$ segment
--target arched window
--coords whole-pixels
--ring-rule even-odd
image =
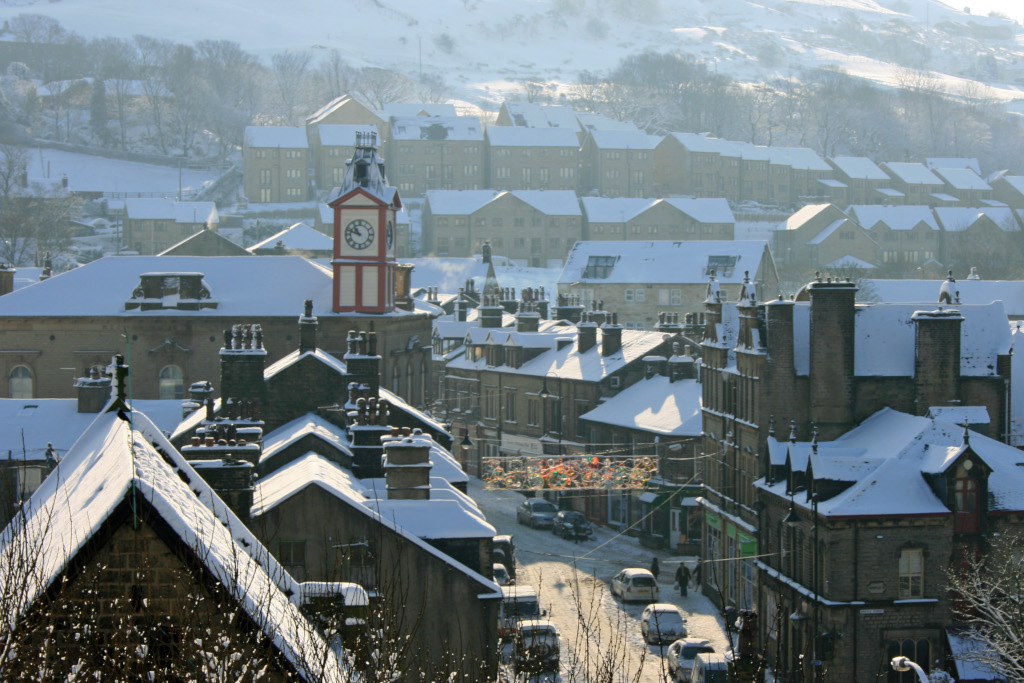
[[[19,365],[12,369],[9,376],[9,397],[17,399],[28,399],[34,397],[34,377],[31,369],[23,365]]]
[[[175,365],[168,365],[161,369],[159,376],[159,399],[164,400],[181,400],[184,396],[184,385],[182,369]]]
[[[397,362],[392,366],[392,382],[391,391],[397,395],[399,392],[399,383],[400,377],[399,370]]]
[[[405,397],[410,402],[414,402],[414,368],[410,359],[406,372],[406,392]]]

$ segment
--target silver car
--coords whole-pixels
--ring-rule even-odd
[[[532,498],[524,501],[517,509],[517,520],[520,524],[524,524],[534,528],[551,528],[555,517],[558,511],[557,507],[553,503],[541,498]]]

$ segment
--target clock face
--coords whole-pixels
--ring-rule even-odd
[[[357,219],[350,222],[345,229],[345,238],[348,245],[355,249],[366,249],[372,244],[374,237],[374,228],[367,222],[361,219]]]
[[[391,249],[394,245],[394,229],[393,225],[391,221],[388,221],[386,229],[386,244],[387,248]]]

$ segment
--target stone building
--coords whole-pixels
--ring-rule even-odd
[[[778,293],[778,278],[771,252],[764,241],[662,241],[580,241],[570,253],[558,281],[559,294],[578,297],[588,307],[594,302],[603,302],[602,308],[615,309],[626,329],[653,329],[658,322],[660,311],[678,312],[683,320],[689,315],[702,320],[709,278],[713,277],[717,285],[734,296],[747,281],[761,297]]]
[[[856,286],[848,281],[816,281],[809,284],[794,301],[778,300],[765,303],[748,288],[733,302],[713,289],[708,293],[702,369],[705,496],[701,501],[705,516],[703,556],[719,569],[713,578],[705,572],[704,588],[723,604],[740,609],[761,607],[758,590],[771,572],[759,569],[757,558],[766,552],[773,533],[756,481],[769,475],[768,462],[779,463],[768,446],[774,424],[791,426],[794,441],[807,441],[814,434],[823,442],[838,439],[885,408],[917,416],[927,415],[935,407],[975,408],[989,416],[985,436],[1003,441],[1008,418],[1007,387],[1010,375],[1010,336],[1001,302],[953,307],[931,304],[855,304]],[[778,620],[761,618],[762,645],[769,648],[767,629]],[[806,463],[802,460],[792,469],[801,470]]]
[[[185,388],[195,381],[219,376],[216,360],[208,351],[218,348],[224,330],[242,323],[257,323],[272,355],[291,347],[296,313],[308,299],[322,327],[321,344],[329,353],[344,354],[348,331],[373,324],[387,365],[388,386],[418,406],[425,403],[433,383],[429,380],[431,319],[437,310],[414,301],[410,295],[409,270],[395,263],[394,211],[402,204],[396,190],[388,185],[372,138],[366,138],[332,202],[334,239],[333,271],[298,256],[207,257],[121,257],[101,259],[0,298],[0,348],[0,368],[9,380],[1,396],[54,397],[70,396],[69,369],[83,377],[93,365],[105,367],[113,353],[123,353],[133,359],[133,396],[141,398],[182,398]]]
[[[829,204],[810,204],[799,210],[786,220],[783,229],[774,232],[772,248],[781,263],[828,268],[835,268],[850,264],[878,265],[880,261],[879,246],[869,232],[835,205]]]
[[[587,195],[594,193],[601,197],[653,197],[655,182],[654,150],[661,138],[636,130],[593,130],[587,132],[580,150],[580,194]]]
[[[460,190],[473,190],[485,187],[486,180],[485,161],[485,143],[482,126],[478,118],[466,116],[411,116],[390,118],[388,125],[388,174],[395,186],[406,196],[422,196],[426,191],[437,189]]]
[[[206,230],[215,231],[219,222],[218,212],[214,202],[182,202],[160,198],[127,198],[125,202],[124,234],[123,241],[127,248],[141,254],[151,255],[160,253],[195,234]]]
[[[580,200],[585,220],[584,231],[586,239],[595,241],[606,240],[648,241],[653,240],[709,240],[724,241],[734,239],[735,219],[727,201],[721,198],[681,198],[649,199],[626,197],[584,197]]]
[[[847,188],[847,201],[842,205],[886,203],[886,197],[878,192],[879,188],[891,188],[892,180],[879,166],[866,157],[837,156],[825,159],[835,170],[835,179],[845,184]]]
[[[575,131],[565,128],[530,128],[515,126],[489,126],[485,132],[485,138],[487,159],[486,168],[487,187],[497,190],[560,190],[576,192],[579,182],[579,144]]]
[[[303,127],[274,126],[246,126],[243,143],[244,193],[249,202],[265,203],[304,202],[311,198],[311,173],[313,168],[306,132]]]
[[[544,267],[563,262],[569,250],[583,236],[582,213],[575,193],[563,190],[520,190],[501,192],[495,190],[459,191],[438,191],[427,192],[422,215],[424,253],[440,256],[465,257],[482,252],[484,243],[489,242],[494,254],[527,266]]]

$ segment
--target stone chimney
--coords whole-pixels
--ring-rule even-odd
[[[915,326],[915,366],[914,370],[916,415],[927,415],[930,407],[954,404],[960,397],[961,327],[964,319],[957,309],[940,309],[931,311],[917,311],[912,316]]]
[[[263,347],[262,328],[257,324],[237,324],[224,332],[224,346],[220,349],[221,373],[220,389],[223,400],[235,403],[248,402],[260,405],[265,401],[266,393],[264,378],[266,351]]]
[[[577,325],[577,352],[582,354],[588,351],[596,345],[597,331],[597,323],[591,322],[589,313],[584,312],[582,319]]]
[[[558,320],[566,320],[573,324],[577,324],[581,321],[584,308],[578,295],[572,295],[558,294],[554,314],[554,318]]]
[[[737,310],[739,318],[739,331],[737,343],[737,347],[750,351],[763,350],[764,342],[760,335],[759,309],[755,287],[750,283],[748,274],[745,275],[737,305]]]
[[[500,304],[504,311],[515,316],[519,308],[519,303],[516,298],[515,287],[506,287],[500,289]]]
[[[545,291],[545,287],[540,287],[539,290],[533,290],[536,294],[535,300],[536,308],[539,314],[540,320],[549,319],[550,302]]]
[[[643,358],[644,375],[645,379],[650,379],[659,375],[664,376],[666,372],[667,359],[663,356],[650,355]]]
[[[682,380],[691,379],[696,380],[698,376],[696,360],[691,355],[691,349],[689,345],[686,345],[682,355],[679,354],[679,342],[673,343],[673,355],[668,362],[668,370],[670,383]]]
[[[300,335],[299,353],[303,353],[315,351],[317,347],[317,337],[318,319],[313,314],[313,302],[310,298],[304,301],[304,310],[303,315],[298,319]]]
[[[857,289],[853,282],[829,279],[823,282],[819,279],[807,286],[810,300],[810,356],[809,379],[811,415],[810,420],[816,424],[822,441],[835,439],[853,427],[855,415],[854,406],[855,297]]]
[[[96,369],[92,368],[88,377],[81,377],[76,380],[75,385],[77,392],[77,413],[97,413],[101,412],[111,396],[112,379],[108,376],[101,376]]]
[[[516,315],[516,332],[537,332],[539,329],[540,316],[534,306],[533,302],[523,302]]]
[[[430,484],[429,479],[432,466],[429,457],[433,441],[430,436],[422,433],[420,429],[415,429],[410,435],[407,427],[400,438],[383,438],[384,455],[382,460],[388,500],[428,500],[430,496]]]
[[[389,414],[389,402],[372,397],[368,399],[361,397],[355,401],[356,408],[348,413],[348,428],[351,440],[352,462],[352,472],[358,478],[378,478],[383,476],[382,459],[383,451],[381,438],[390,435],[392,429],[388,426]]]
[[[478,317],[481,328],[500,328],[502,325],[502,321],[504,310],[500,303],[497,295],[483,294],[482,303],[478,310]]]
[[[601,325],[602,335],[602,356],[610,356],[620,351],[622,347],[622,328],[617,321],[617,313],[610,313],[610,321]]]
[[[14,278],[16,271],[14,267],[4,263],[0,263],[0,296],[11,293],[14,288]]]
[[[374,398],[379,397],[380,381],[380,375],[382,360],[377,350],[377,337],[374,331],[367,332],[350,330],[347,337],[347,350],[343,358],[346,363],[347,371],[347,382],[355,382],[360,385],[367,384],[369,397]]]
[[[659,312],[658,321],[654,330],[669,334],[682,334],[683,327],[679,320],[679,313],[673,313]]]

